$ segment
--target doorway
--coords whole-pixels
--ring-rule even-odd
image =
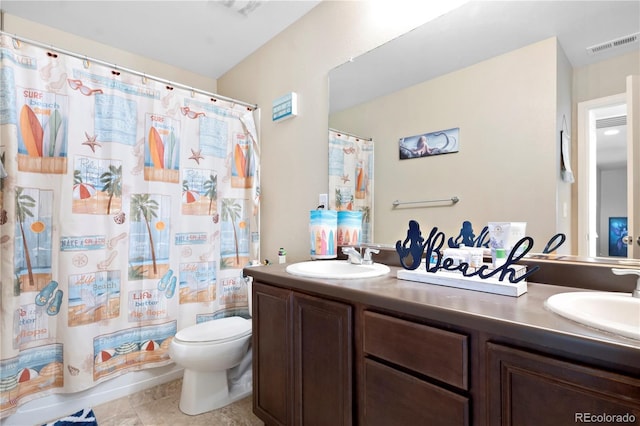
[[[585,141],[579,152],[579,162],[580,166],[579,181],[578,226],[579,238],[578,248],[580,256],[595,257],[610,257],[627,258],[627,245],[624,240],[628,233],[627,172],[627,114],[626,93],[583,102],[578,105],[578,141]]]

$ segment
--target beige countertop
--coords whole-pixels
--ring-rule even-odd
[[[591,291],[574,288],[528,282],[527,292],[519,297],[506,296],[396,279],[396,274],[400,268],[392,266],[390,274],[376,278],[339,280],[333,279],[312,279],[295,276],[285,272],[286,264],[246,267],[245,274],[265,283],[346,302],[359,303],[369,307],[439,322],[441,324],[484,332],[494,336],[507,338],[543,349],[548,348],[556,352],[594,361],[599,364],[606,363],[640,375],[640,341],[619,336],[591,328],[564,318],[548,310],[545,306],[545,300],[553,294],[574,291]]]

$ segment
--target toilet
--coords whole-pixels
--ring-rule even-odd
[[[251,352],[250,345],[252,325],[251,320],[237,316],[233,316],[200,323],[180,330],[171,341],[169,348],[169,355],[176,364],[184,368],[183,380],[179,407],[182,412],[189,415],[196,415],[228,405],[251,394],[252,390]],[[249,303],[249,311],[251,314],[251,303]]]

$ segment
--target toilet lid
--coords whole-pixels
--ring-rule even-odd
[[[238,339],[247,335],[251,334],[251,320],[237,316],[229,317],[212,320],[194,325],[186,328],[178,332],[174,338],[186,342],[219,342]]]

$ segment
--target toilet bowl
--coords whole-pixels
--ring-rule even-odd
[[[251,332],[251,319],[234,316],[207,321],[180,330],[171,341],[169,348],[169,355],[174,362],[184,368],[184,372],[180,402],[180,410],[189,415],[194,415],[222,407],[249,395],[252,389],[251,370],[251,352],[250,348]]]

